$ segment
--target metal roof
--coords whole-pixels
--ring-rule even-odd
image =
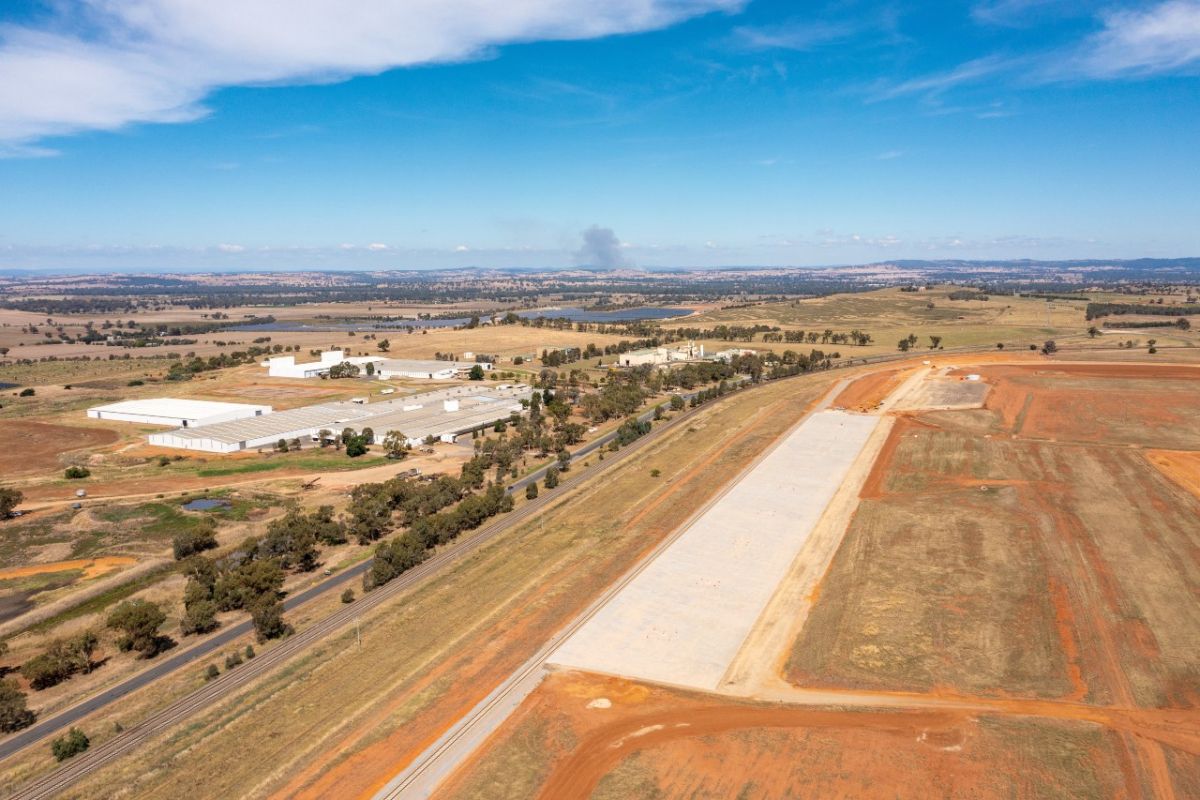
[[[180,419],[200,419],[210,416],[237,411],[251,413],[255,410],[270,411],[271,407],[266,405],[235,403],[173,398],[150,398],[124,401],[89,408],[88,411],[159,416]]]

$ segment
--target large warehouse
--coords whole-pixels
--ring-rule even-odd
[[[87,416],[96,419],[190,428],[233,420],[255,417],[272,413],[272,406],[168,398],[155,398],[119,402],[87,409]]]
[[[336,435],[349,428],[357,434],[369,427],[379,442],[391,430],[401,431],[409,443],[415,445],[431,437],[443,441],[453,441],[459,436],[521,412],[532,391],[528,386],[518,384],[487,388],[463,386],[372,403],[335,402],[282,411],[249,419],[240,419],[196,428],[191,426],[149,435],[152,445],[217,453],[229,453],[275,445],[280,440],[301,439],[316,442],[322,429]]]

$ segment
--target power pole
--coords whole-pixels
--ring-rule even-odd
[[[359,651],[361,651],[362,644],[361,637],[360,618],[356,616],[355,620],[357,645]]]

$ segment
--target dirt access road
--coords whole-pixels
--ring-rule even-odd
[[[457,721],[431,745],[382,788],[375,796],[376,800],[396,800],[400,798],[424,798],[430,796],[444,780],[468,760],[483,743],[538,686],[545,677],[548,660],[559,645],[589,622],[646,569],[686,531],[692,522],[721,500],[729,490],[768,455],[770,451],[760,454],[739,476],[668,536],[629,572],[609,588],[572,622],[558,632],[527,661],[466,715]],[[848,378],[840,381],[815,403],[781,440],[815,414],[827,408],[849,383]]]

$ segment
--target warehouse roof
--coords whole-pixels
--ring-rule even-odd
[[[493,421],[520,407],[520,400],[531,394],[528,386],[517,384],[490,388],[457,387],[366,404],[336,402],[298,408],[259,416],[172,431],[170,435],[182,439],[207,439],[232,444],[256,439],[281,437],[305,430],[327,428],[335,433],[348,426],[357,430],[370,426],[380,435],[395,428],[412,438],[464,430]],[[459,410],[446,412],[441,402],[449,399],[459,400]]]
[[[270,412],[270,406],[261,405],[172,398],[151,398],[149,399],[130,400],[94,407],[90,411],[147,415],[183,419],[197,419],[240,410],[263,409]]]

